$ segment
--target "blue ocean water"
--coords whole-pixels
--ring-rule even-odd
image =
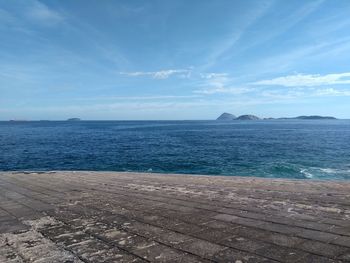
[[[253,176],[283,178],[328,179],[350,179],[350,120],[272,120],[270,121],[239,121],[227,122],[205,121],[91,121],[69,122],[0,122],[0,171],[14,170],[98,170],[155,172],[239,176]]]

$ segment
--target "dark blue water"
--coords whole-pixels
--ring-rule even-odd
[[[203,174],[214,175],[228,175],[315,179],[350,179],[350,121],[343,120],[303,121],[238,121],[226,123],[211,121],[98,121],[64,122],[0,122],[0,170],[97,170],[130,171]]]

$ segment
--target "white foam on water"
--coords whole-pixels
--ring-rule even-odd
[[[340,178],[350,178],[350,169],[342,169],[330,168],[312,167],[308,167],[310,168],[306,168],[300,169],[300,173],[304,175],[306,178],[319,179],[324,179],[335,178],[333,179]]]
[[[319,168],[319,170],[325,173],[332,174],[339,173],[339,170],[330,168]]]
[[[350,174],[350,169],[342,169],[326,168],[320,168],[318,169],[325,173],[334,174],[344,173],[345,174]]]
[[[312,173],[311,175],[311,173],[306,170],[308,169],[302,169],[301,168],[300,173],[304,175],[305,177],[310,179],[314,177]]]

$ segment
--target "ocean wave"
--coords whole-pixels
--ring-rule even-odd
[[[340,169],[328,167],[314,167],[310,166],[310,167],[293,163],[275,163],[270,166],[270,169],[264,171],[268,174],[272,176],[284,177],[306,179],[350,179],[350,169],[346,168],[344,169],[338,168]]]
[[[301,167],[300,172],[305,178],[310,179],[349,179],[350,177],[350,169],[343,169],[329,168],[313,167],[309,167],[307,168],[302,168]]]
[[[314,177],[314,175],[308,171],[306,170],[308,169],[302,169],[301,168],[300,173],[306,177],[306,178],[310,179]]]

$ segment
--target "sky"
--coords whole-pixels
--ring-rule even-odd
[[[58,120],[73,117],[94,120],[159,120],[214,119],[224,111],[237,115],[254,114],[263,117],[289,117],[301,115],[323,115],[350,118],[350,1],[346,0],[254,0],[151,0],[117,0],[77,0],[71,1],[49,0],[0,0],[0,120],[17,119],[39,120],[44,119]]]

